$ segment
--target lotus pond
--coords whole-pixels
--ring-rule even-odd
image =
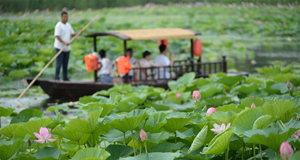
[[[93,23],[84,33],[84,35],[95,32],[112,30],[171,27],[187,28],[202,32],[202,35],[198,37],[203,41],[204,49],[202,60],[209,61],[220,60],[222,55],[226,55],[228,59],[228,68],[232,70],[236,69],[253,72],[250,68],[259,67],[254,65],[257,61],[253,49],[258,49],[262,43],[269,49],[280,44],[288,43],[295,46],[299,46],[299,36],[300,32],[299,25],[300,19],[298,15],[300,14],[299,3],[273,6],[271,5],[256,5],[252,3],[233,4],[211,3],[197,3],[191,4],[175,4],[166,6],[151,4],[127,8],[118,8],[82,11],[70,10],[70,22],[75,30],[79,30],[93,18],[96,14],[100,13],[101,18]],[[15,78],[31,77],[35,76],[52,57],[54,53],[53,45],[54,41],[54,26],[60,19],[60,12],[47,10],[43,11],[37,10],[31,13],[27,12],[18,14],[4,13],[0,15],[1,26],[0,33],[0,71],[6,78],[1,77],[0,82],[4,83],[10,80],[8,77]],[[72,43],[72,54],[69,65],[69,72],[72,77],[84,77],[91,78],[92,74],[87,74],[85,70],[84,60],[84,56],[92,52],[92,39],[85,38],[82,36]],[[112,60],[123,54],[123,42],[116,38],[112,37],[104,37],[99,40],[98,47],[108,50],[109,56]],[[134,56],[138,59],[142,57],[141,53],[145,50],[149,50],[154,54],[158,53],[157,41],[133,41],[128,43],[128,47],[134,48]],[[170,41],[169,51],[178,53],[176,58],[181,59],[187,57],[189,52],[189,41],[179,40]],[[47,78],[53,78],[54,68],[52,64],[42,75]],[[291,55],[288,52],[291,47],[286,47],[280,55]],[[249,68],[243,68],[235,63],[249,63]],[[296,61],[300,58],[298,53],[298,56],[290,56],[290,60]],[[262,59],[264,60],[270,58],[270,55]],[[299,52],[299,47],[295,52]]]
[[[284,67],[275,65],[271,68],[262,68],[257,71],[263,76],[237,77],[229,77],[223,73],[214,74],[207,78],[195,79],[194,73],[188,73],[177,80],[168,82],[169,90],[147,86],[115,85],[112,89],[100,91],[91,96],[81,97],[73,109],[63,104],[47,108],[46,112],[36,109],[26,109],[18,113],[14,113],[14,109],[1,107],[0,116],[4,119],[10,119],[10,124],[0,129],[0,159],[10,159],[14,160],[29,159],[58,159],[89,160],[93,159],[126,160],[165,159],[163,160],[182,159],[279,159],[281,154],[286,154],[293,159],[298,159],[300,155],[300,142],[298,138],[300,126],[299,116],[300,98],[300,66],[288,66]],[[280,149],[281,145],[287,148]]]

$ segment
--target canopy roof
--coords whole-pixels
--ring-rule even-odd
[[[123,40],[151,40],[170,39],[192,39],[197,35],[202,35],[200,34],[202,33],[187,29],[175,28],[158,28],[156,29],[145,29],[125,30],[108,31],[104,32],[98,32],[87,35],[85,36],[88,37],[107,36],[114,36]]]

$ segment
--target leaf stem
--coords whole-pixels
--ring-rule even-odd
[[[225,160],[228,160],[229,152],[229,144],[225,153]]]
[[[260,159],[263,160],[262,155],[262,151],[261,144],[259,144],[260,154]]]
[[[135,143],[133,132],[131,129],[132,138],[133,144],[134,157],[135,156],[136,156]]]
[[[126,139],[125,132],[123,132],[124,134],[123,133],[124,139],[123,143],[126,147]]]
[[[177,134],[175,130],[174,134],[175,132],[175,143],[177,143]]]
[[[144,145],[146,153],[148,153],[147,150],[146,140],[145,142],[144,140]]]
[[[255,145],[253,143],[253,156],[254,160],[256,160]]]
[[[104,146],[106,149],[106,142],[104,138]]]

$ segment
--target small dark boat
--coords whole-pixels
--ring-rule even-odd
[[[115,31],[99,32],[87,35],[85,36],[93,38],[94,46],[94,51],[97,52],[97,36],[114,36],[124,41],[124,54],[127,48],[127,41],[132,40],[153,40],[176,39],[186,39],[190,40],[191,44],[191,57],[187,59],[174,61],[174,65],[172,66],[159,67],[141,68],[134,68],[132,69],[134,73],[138,73],[138,75],[142,75],[146,71],[151,73],[151,75],[147,75],[148,78],[144,79],[140,77],[134,76],[131,83],[133,86],[140,85],[148,85],[156,87],[168,88],[167,82],[170,80],[176,80],[185,73],[195,72],[196,78],[203,77],[207,77],[211,74],[219,72],[224,72],[231,76],[248,76],[248,73],[244,72],[227,73],[227,63],[226,58],[227,57],[223,56],[222,61],[212,62],[201,62],[201,57],[194,59],[194,40],[197,35],[201,35],[201,33],[192,30],[176,28],[161,28],[157,29],[150,29],[128,30]],[[107,90],[115,85],[111,83],[102,83],[98,82],[97,71],[94,71],[94,82],[82,81],[73,81],[67,82],[52,80],[47,80],[39,79],[32,85],[38,85],[52,98],[62,98],[66,97],[74,99],[87,95],[91,95],[96,92],[102,90]],[[155,73],[159,71],[157,70],[163,71],[165,75],[166,72],[173,72],[169,78],[161,77],[155,77]],[[28,79],[29,84],[33,79]],[[128,80],[124,84],[128,84]],[[115,79],[121,79],[116,77]],[[157,83],[158,80],[161,83]]]

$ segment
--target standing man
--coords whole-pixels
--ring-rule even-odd
[[[74,33],[74,31],[72,27],[68,21],[68,15],[65,11],[61,13],[61,21],[60,21],[56,24],[54,33],[55,39],[54,45],[55,49],[55,54],[57,54],[66,44],[67,46],[57,58],[56,60],[55,73],[55,80],[59,80],[59,76],[61,67],[62,65],[63,80],[65,81],[69,81],[67,74],[68,70],[68,64],[70,52],[70,43],[71,35],[74,36],[78,34],[80,34],[84,31],[81,30],[76,33]]]

